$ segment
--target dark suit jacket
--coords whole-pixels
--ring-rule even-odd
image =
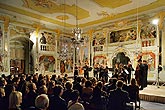
[[[116,89],[111,91],[110,90],[109,101],[108,106],[108,110],[125,110],[126,106],[126,102],[129,102],[130,100],[128,92],[125,91],[119,88]]]
[[[67,110],[67,106],[66,101],[62,98],[58,96],[54,96],[50,97],[50,99],[49,110],[56,110],[54,109],[63,110]]]

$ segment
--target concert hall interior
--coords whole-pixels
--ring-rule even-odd
[[[42,89],[46,86],[47,91],[48,98],[44,95],[39,97],[49,99],[50,103],[48,106],[45,106],[44,110],[48,109],[51,110],[55,105],[51,105],[52,100],[49,96],[48,93],[54,91],[49,91],[48,82],[60,89],[57,85],[61,84],[65,92],[66,87],[64,86],[69,80],[73,85],[74,90],[75,83],[79,82],[82,87],[82,91],[79,91],[81,101],[78,103],[86,110],[108,110],[115,105],[106,100],[106,107],[101,109],[97,108],[93,108],[92,103],[89,108],[85,103],[86,99],[83,99],[83,91],[86,86],[86,82],[92,82],[90,90],[87,92],[91,91],[91,97],[94,97],[95,88],[106,92],[106,98],[107,96],[109,101],[112,95],[110,86],[115,82],[115,90],[120,87],[120,79],[128,88],[124,89],[122,86],[122,90],[127,92],[131,98],[130,87],[134,82],[138,89],[136,100],[128,102],[133,107],[126,110],[136,109],[143,110],[163,110],[165,102],[165,18],[165,0],[0,0],[0,95],[4,98],[3,91],[9,96],[10,94],[5,92],[11,91],[11,95],[19,95],[21,91],[22,96],[26,96],[30,90],[28,83],[27,86],[28,90],[26,92],[21,89],[24,89],[21,81],[35,83],[37,96],[44,91],[40,90],[42,85]],[[18,107],[23,110],[27,107],[26,106],[24,97]],[[69,98],[67,104],[67,110],[72,110],[74,103],[69,103]],[[12,84],[14,89],[10,90],[6,90],[8,84]],[[38,80],[40,80],[39,76],[42,76],[42,80],[45,85],[40,84]],[[3,104],[0,98],[0,109]],[[8,108],[13,109],[9,103]],[[55,84],[51,80],[56,80]],[[156,106],[157,103],[163,105]],[[79,94],[75,92],[75,96]],[[34,102],[34,107],[37,107]],[[140,101],[140,108],[138,104]]]

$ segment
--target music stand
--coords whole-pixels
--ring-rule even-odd
[[[159,87],[160,85],[160,79],[161,81],[160,76],[160,71],[162,71],[162,68],[159,64],[158,66],[158,72],[156,82],[152,83],[154,84],[151,84],[157,86],[157,88],[161,88]],[[163,84],[160,86],[165,85],[165,83]]]

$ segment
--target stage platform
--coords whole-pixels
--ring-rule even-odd
[[[141,89],[139,95],[140,93],[140,99],[145,101],[156,102],[165,104],[165,86],[150,85],[147,86],[147,87],[142,90]]]

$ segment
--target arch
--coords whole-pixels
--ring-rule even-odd
[[[125,55],[126,56],[130,57],[134,55],[126,48],[122,47],[117,47],[113,52],[112,56],[112,60],[115,56],[116,58],[116,56],[119,52],[123,52]]]
[[[126,48],[119,46],[121,47],[118,47],[115,49],[114,50],[111,58],[112,60],[111,59],[112,63],[111,62],[113,68],[115,64],[117,59],[116,60],[116,57],[121,56],[125,58],[126,59],[118,59],[119,61],[116,62],[119,63],[127,64],[129,59],[130,60],[132,61],[133,60],[129,58],[133,58],[132,55],[133,57],[133,53],[129,52],[131,51]]]
[[[17,46],[19,46],[24,49],[23,53],[20,53],[25,55],[21,55],[25,58],[16,58],[16,57],[14,58],[10,57],[10,72],[11,74],[15,74],[28,73],[33,72],[34,63],[33,59],[34,61],[34,59],[31,52],[32,49],[34,44],[29,38],[30,37],[28,37],[24,35],[17,35],[19,36],[14,36],[10,37],[9,41],[9,45],[13,45],[12,44],[16,46],[15,51],[14,49],[14,53],[17,48],[18,50]]]

